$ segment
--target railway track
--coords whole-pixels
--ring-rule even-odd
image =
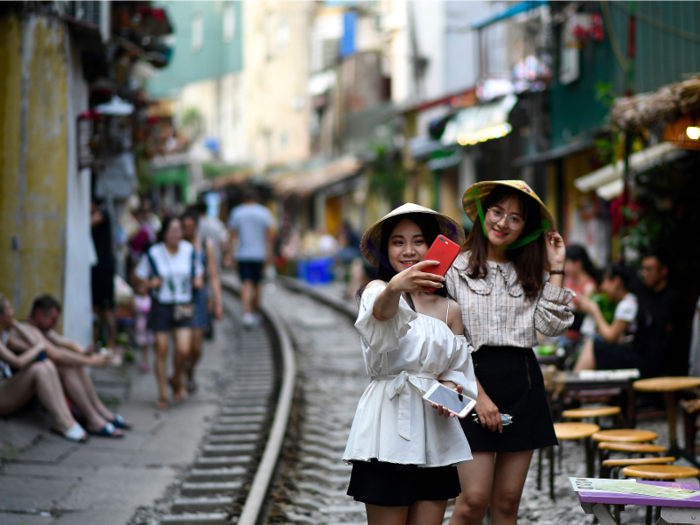
[[[185,473],[171,500],[167,513],[160,518],[160,524],[197,525],[221,525],[234,522],[243,525],[257,524],[266,503],[266,498],[286,433],[295,381],[295,359],[287,332],[275,311],[264,307],[262,324],[239,337],[235,349],[235,375],[223,391],[221,407],[205,437],[197,458]],[[235,284],[227,284],[227,306],[236,301],[230,294],[238,292]],[[232,314],[228,307],[227,316]]]

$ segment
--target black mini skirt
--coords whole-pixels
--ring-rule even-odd
[[[473,452],[517,452],[537,449],[555,445],[557,441],[547,400],[542,373],[534,352],[528,348],[484,346],[472,354],[475,374],[484,390],[502,414],[512,415],[512,424],[503,427],[503,433],[493,432],[474,421],[473,412],[463,419],[459,420]]]
[[[356,500],[368,504],[384,506],[410,506],[418,501],[435,500],[449,500],[457,497],[461,491],[457,468],[453,466],[427,468],[414,465],[405,465],[383,462],[373,459],[369,461],[353,461],[350,482],[347,493]]]

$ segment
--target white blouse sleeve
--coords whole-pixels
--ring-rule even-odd
[[[448,369],[438,378],[442,381],[451,381],[456,384],[462,386],[464,394],[475,399],[477,398],[477,386],[471,354],[473,350],[463,335],[454,337],[454,345]]]
[[[561,288],[552,286],[549,282],[546,282],[538,300],[536,306],[534,318],[535,322],[535,328],[544,335],[553,337],[563,335],[573,323],[574,317],[570,304],[576,294],[567,288]]]
[[[399,341],[411,328],[409,323],[417,318],[417,314],[400,300],[398,310],[395,316],[391,319],[383,321],[378,320],[373,314],[373,307],[378,296],[387,286],[374,285],[364,291],[362,295],[358,316],[355,326],[368,346],[370,351],[379,354],[397,350],[399,346]]]

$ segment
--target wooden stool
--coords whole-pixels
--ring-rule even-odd
[[[554,427],[557,438],[559,441],[583,439],[585,448],[587,472],[587,477],[593,477],[593,463],[590,437],[601,429],[598,425],[583,423],[555,423]],[[548,453],[550,465],[549,476],[550,487],[549,494],[551,500],[554,500],[554,476],[555,472],[554,447],[548,447]],[[537,488],[541,491],[542,452],[542,448],[538,450],[538,465]]]
[[[597,445],[599,450],[622,452],[629,454],[659,454],[664,453],[668,450],[666,446],[644,443],[631,443],[609,442],[601,442]]]
[[[618,477],[612,474],[616,471],[615,470],[623,467],[634,466],[644,466],[658,464],[666,464],[675,462],[677,458],[668,456],[668,457],[637,458],[607,459],[602,462],[600,475],[601,479],[607,477],[612,478]]]
[[[562,413],[562,417],[570,419],[579,419],[594,418],[594,422],[599,425],[599,421],[598,418],[606,416],[620,416],[621,412],[621,408],[616,406],[603,406],[601,407],[582,408],[566,410]]]
[[[592,436],[592,439],[597,442],[610,442],[633,443],[640,443],[654,441],[658,437],[657,433],[648,430],[628,429],[617,429],[613,430],[605,430],[597,432]]]
[[[626,467],[621,471],[625,476],[657,481],[673,481],[681,479],[697,478],[700,474],[700,470],[690,467],[671,465],[641,465],[639,466],[632,466]],[[653,507],[647,507],[646,525],[650,525],[652,522]],[[660,511],[657,507],[657,515]]]

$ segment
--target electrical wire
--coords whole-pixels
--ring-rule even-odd
[[[624,73],[628,73],[629,69],[629,65],[618,43],[611,16],[609,7],[607,1],[602,1],[600,2],[604,20],[614,54],[620,65]]]

